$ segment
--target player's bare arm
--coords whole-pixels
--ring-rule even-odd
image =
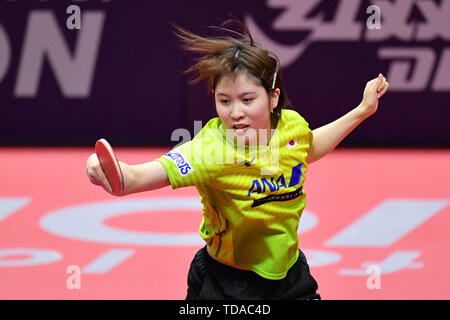
[[[361,103],[355,108],[340,118],[326,125],[313,130],[313,144],[306,160],[308,164],[320,159],[330,152],[351,132],[362,122],[377,111],[379,100],[386,92],[389,86],[389,84],[381,73],[378,77],[368,82],[365,87]]]
[[[123,175],[125,190],[119,195],[121,196],[134,193],[152,190],[164,187],[169,185],[169,180],[165,169],[159,162],[155,161],[134,165],[130,165],[120,161],[118,161]],[[93,184],[101,186],[108,192],[112,194],[110,185],[100,165],[97,155],[94,153],[87,159],[87,174],[89,179]]]
[[[125,185],[124,195],[128,194],[141,192],[153,190],[165,187],[171,184],[170,183],[166,170],[160,162],[156,161],[149,162],[135,165],[131,165],[121,162],[119,162],[124,175]]]

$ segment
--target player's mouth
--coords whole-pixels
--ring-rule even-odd
[[[249,127],[248,125],[244,124],[236,124],[232,126],[235,131],[236,134],[244,134],[247,130]]]

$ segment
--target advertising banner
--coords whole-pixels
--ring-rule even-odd
[[[279,56],[285,85],[294,109],[303,115],[313,129],[333,121],[360,104],[365,84],[382,72],[390,84],[388,93],[382,97],[378,111],[347,137],[341,144],[348,146],[450,146],[450,0],[432,1],[415,0],[389,1],[340,0],[332,1],[317,0],[219,1],[193,0],[144,1],[94,0],[76,1],[0,0],[0,145],[90,145],[100,138],[107,138],[113,145],[153,145],[170,146],[179,143],[175,129],[184,129],[195,135],[195,121],[202,125],[216,115],[213,98],[208,94],[205,82],[194,86],[188,84],[190,78],[182,73],[194,62],[194,56],[183,51],[171,24],[175,24],[202,35],[214,35],[210,25],[219,26],[232,14],[245,22],[256,41]]]

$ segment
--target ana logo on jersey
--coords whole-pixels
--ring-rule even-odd
[[[301,163],[296,166],[292,168],[291,177],[289,182],[289,186],[286,186],[286,182],[283,174],[281,175],[275,180],[275,177],[271,177],[269,182],[266,178],[256,179],[252,181],[252,184],[248,192],[248,197],[250,197],[252,193],[258,194],[265,193],[268,189],[270,193],[278,191],[282,188],[289,188],[300,184],[302,173],[302,167],[303,163]],[[273,195],[270,195],[264,198],[258,199],[253,202],[252,207],[258,206],[267,202],[276,201],[287,201],[298,197],[303,194],[301,186],[300,188],[296,190],[291,192]]]

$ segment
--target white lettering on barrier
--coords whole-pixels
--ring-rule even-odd
[[[407,23],[409,15],[413,8],[414,2],[411,0],[406,0],[392,2],[388,0],[382,0],[375,2],[381,9],[383,13],[382,19],[383,23],[381,29],[368,32],[365,33],[365,41],[375,41],[379,42],[387,40],[394,37],[400,40],[407,41],[413,40],[414,25]]]
[[[6,74],[8,70],[10,62],[11,54],[10,44],[8,36],[6,32],[0,24],[0,83]]]
[[[375,5],[364,8],[366,1],[348,0],[337,1],[336,10],[331,20],[325,20],[323,12],[316,10],[323,1],[317,0],[270,0],[267,4],[268,8],[284,9],[273,21],[272,28],[277,31],[300,31],[308,33],[301,42],[289,45],[280,43],[267,36],[251,15],[247,15],[243,18],[255,40],[279,55],[283,68],[295,63],[314,41],[336,41],[357,42],[361,41],[376,42],[381,42],[393,39],[410,42],[414,41],[421,42],[430,41],[440,38],[445,41],[450,40],[450,0],[443,0],[438,3],[434,1],[396,0],[378,0]],[[395,60],[390,67],[388,77],[391,91],[424,91],[431,82],[430,91],[437,92],[450,90],[450,79],[447,75],[450,65],[447,54],[443,53],[439,62],[435,58],[436,53],[433,48],[412,48],[408,43],[408,47],[394,48],[388,48],[380,47],[380,55],[387,51],[390,55],[395,55]],[[358,15],[376,7],[383,12],[382,25],[366,20],[367,29],[364,33],[363,21],[357,21]],[[404,78],[406,70],[410,70],[415,65],[407,63],[407,59],[416,59],[420,64],[421,70],[414,70],[415,79]],[[417,10],[425,17],[425,21],[409,21],[413,10]],[[419,53],[420,57],[410,55],[413,50]],[[398,54],[402,50],[406,55]],[[433,70],[436,70],[434,77],[433,82]],[[444,47],[444,52],[450,49]],[[422,79],[427,79],[425,85]]]
[[[73,54],[71,54],[54,15],[51,11],[41,10],[33,10],[29,15],[19,67],[14,95],[18,97],[35,97],[37,94],[45,57],[53,70],[64,97],[71,97],[84,98],[89,96],[91,89],[101,36],[105,17],[105,13],[98,11],[88,11],[83,14],[83,29],[77,34],[78,38]]]
[[[286,67],[294,63],[314,41],[356,41],[382,42],[393,38],[402,41],[431,41],[439,38],[445,41],[450,40],[450,0],[432,1],[422,1],[404,0],[400,1],[380,0],[374,5],[364,8],[366,1],[348,0],[337,1],[336,10],[331,20],[325,20],[320,11],[311,17],[311,12],[321,4],[320,0],[299,1],[295,0],[272,0],[267,2],[268,8],[284,9],[278,17],[273,20],[272,27],[278,31],[310,31],[308,35],[299,43],[289,45],[278,43],[266,35],[250,15],[246,15],[244,20],[256,40],[279,55],[282,67]],[[83,31],[79,33],[74,54],[71,56],[52,12],[47,10],[33,10],[29,15],[14,93],[16,97],[36,97],[39,86],[44,56],[48,59],[64,97],[87,98],[91,91],[94,74],[105,14],[99,11],[90,11],[82,15]],[[423,91],[431,83],[430,90],[434,92],[446,92],[450,90],[450,81],[447,76],[450,65],[447,54],[443,53],[440,60],[428,70],[429,72],[415,80],[419,82],[424,78],[429,79],[425,85],[406,80],[403,74],[408,67],[404,60],[410,58],[406,56],[398,56],[391,66],[389,74],[390,91]],[[0,83],[6,74],[11,62],[11,46],[5,30],[0,26]],[[378,28],[378,23],[370,23],[371,27],[364,32],[364,23],[356,20],[360,12],[376,7],[383,11],[382,27]],[[66,23],[68,28],[81,28],[81,19],[73,17]],[[424,17],[426,21],[409,21],[413,10],[418,10]],[[418,76],[423,71],[416,71]],[[409,46],[403,49],[413,49]]]
[[[383,59],[396,59],[391,63],[386,77],[389,79],[390,89],[401,91],[423,91],[430,81],[432,75],[435,62],[435,54],[433,50],[429,48],[400,48],[402,47],[389,48],[383,47],[378,52],[378,56]]]
[[[436,92],[441,92],[450,91],[450,48],[447,48],[441,53],[440,62],[436,70],[436,72],[432,86],[432,90]]]

